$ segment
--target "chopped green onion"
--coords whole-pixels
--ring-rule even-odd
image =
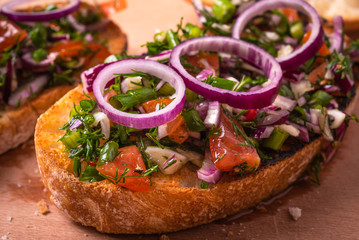
[[[168,83],[166,83],[157,91],[159,92],[157,92],[159,96],[169,96],[174,94],[175,93],[175,89]]]
[[[171,30],[168,30],[166,34],[166,39],[168,43],[169,47],[169,49],[173,49],[174,47],[180,43],[180,42],[176,33]]]
[[[186,101],[189,102],[193,102],[197,100],[198,94],[186,88],[185,97]]]
[[[147,87],[143,87],[143,88],[131,90],[127,91],[126,94],[121,94],[114,96],[110,98],[110,102],[114,107],[119,109],[119,110],[123,111],[142,103],[146,101],[151,100],[156,98],[156,92],[154,89]]]
[[[225,23],[229,21],[232,17],[236,10],[236,8],[234,4],[231,1],[227,0],[217,0],[212,7],[212,11],[216,19],[221,23]]]
[[[65,135],[59,139],[66,147],[66,148],[71,149],[75,148],[79,145],[78,141],[81,137],[81,136],[80,132],[69,132],[69,134]]]
[[[76,176],[79,177],[81,173],[81,158],[79,157],[75,157],[73,160],[73,171],[74,171]]]
[[[181,112],[183,113],[181,114],[184,119],[189,130],[197,132],[206,130],[206,128],[199,114],[194,108],[191,108],[189,109]]]
[[[238,83],[238,81],[235,81],[223,78],[215,77],[214,77],[210,80],[212,80],[211,85],[214,87],[220,88],[222,89],[233,90],[234,88]]]
[[[295,23],[294,21],[290,27],[290,32],[291,36],[299,41],[300,40],[301,40],[304,35],[304,30],[303,25],[301,21],[295,21]]]
[[[187,23],[185,27],[185,36],[189,39],[203,36],[203,32],[202,31],[199,27],[189,23]]]
[[[289,136],[289,134],[281,129],[277,128],[275,128],[272,133],[271,136],[263,141],[263,147],[272,149],[276,151],[278,151],[282,146],[285,141]]]

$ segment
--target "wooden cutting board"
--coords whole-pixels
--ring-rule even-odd
[[[70,220],[60,212],[51,204],[42,184],[36,161],[33,140],[30,140],[22,146],[5,154],[0,157],[0,238],[5,239],[149,239],[178,239],[307,239],[359,239],[359,154],[355,151],[359,150],[359,124],[352,122],[337,153],[331,163],[325,167],[320,175],[321,185],[317,186],[304,180],[290,188],[285,195],[273,201],[268,205],[263,204],[251,210],[250,214],[242,216],[231,216],[226,219],[191,229],[164,235],[115,235],[98,233],[94,228],[82,226]],[[128,0],[126,9],[113,16],[127,34],[129,42],[128,54],[140,54],[146,50],[139,46],[151,40],[156,29],[162,30],[175,29],[181,17],[185,17],[183,22],[197,22],[196,15],[189,3],[183,0]],[[289,207],[297,207],[302,209],[302,215],[298,221],[293,221],[288,212]],[[37,205],[40,200],[45,200],[49,207],[50,212],[45,215],[40,214]],[[353,111],[359,116],[359,103]]]

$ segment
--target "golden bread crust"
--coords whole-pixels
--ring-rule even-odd
[[[67,92],[76,86],[62,85],[64,86],[53,87],[45,90],[33,99],[29,100],[23,105],[18,108],[14,108],[9,106],[6,107],[5,111],[0,112],[0,139],[6,139],[6,141],[0,141],[0,154],[18,146],[33,136],[37,118]],[[108,40],[108,48],[111,54],[121,53],[124,48],[125,48],[127,39],[126,35],[122,32],[121,28],[111,21],[104,27],[100,33],[100,41]],[[92,58],[88,66],[94,66],[103,62],[103,59]],[[80,82],[80,75],[82,70],[75,72],[73,78],[76,82]]]
[[[68,93],[38,119],[35,135],[35,143],[37,158],[43,181],[51,196],[53,203],[63,212],[75,221],[87,226],[93,226],[102,232],[113,233],[146,234],[176,231],[211,222],[256,205],[263,200],[281,192],[301,176],[312,159],[327,143],[321,136],[290,157],[283,160],[274,165],[268,166],[255,173],[242,178],[226,176],[217,184],[209,189],[199,189],[200,182],[197,177],[196,170],[190,163],[173,175],[164,175],[157,172],[151,179],[153,185],[151,192],[136,192],[115,185],[107,181],[92,183],[81,182],[72,173],[72,162],[63,151],[65,146],[56,140],[65,133],[58,128],[68,121],[68,113],[73,106],[73,102],[78,103],[83,97],[81,85]]]

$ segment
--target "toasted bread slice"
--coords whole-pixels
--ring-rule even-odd
[[[0,142],[0,154],[18,146],[26,141],[33,135],[37,118],[68,91],[76,86],[72,85],[63,85],[61,86],[53,87],[45,90],[37,96],[18,108],[7,106],[4,111],[0,111],[0,138],[4,140]],[[126,46],[127,37],[117,25],[111,21],[107,24],[104,27],[100,32],[100,41],[107,41],[109,52],[114,54],[121,53]],[[100,64],[104,60],[94,57],[83,69]],[[80,80],[81,71],[79,70],[72,76],[77,84]]]
[[[73,102],[77,103],[85,97],[82,92],[81,85],[68,93],[38,119],[35,135],[35,143],[37,158],[43,181],[53,203],[63,212],[75,221],[87,226],[94,226],[98,231],[111,233],[148,234],[176,231],[211,222],[256,205],[261,201],[279,193],[297,180],[303,173],[315,155],[328,144],[322,137],[316,139],[291,156],[280,161],[273,165],[267,165],[255,173],[241,178],[233,176],[225,175],[220,182],[208,189],[200,189],[200,181],[197,177],[196,168],[189,163],[173,175],[166,175],[159,173],[154,174],[151,178],[152,185],[151,192],[136,192],[113,184],[106,180],[93,183],[81,182],[72,172],[72,160],[67,157],[68,153],[64,152],[64,145],[57,141],[65,132],[58,129],[69,120],[68,114],[73,106]]]
[[[346,31],[353,31],[359,29],[359,0],[334,0],[330,1],[324,0],[305,0],[308,2],[317,10],[320,16],[326,19],[330,20],[334,17],[339,15],[343,17],[344,21],[344,26]]]

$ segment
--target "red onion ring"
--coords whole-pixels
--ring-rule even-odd
[[[181,111],[184,105],[185,99],[185,86],[181,77],[171,68],[155,61],[139,59],[126,59],[104,66],[98,73],[93,82],[93,91],[98,104],[104,113],[115,123],[125,126],[140,129],[146,129],[158,126],[166,123],[174,119]],[[120,111],[116,109],[104,99],[103,93],[106,86],[113,78],[115,73],[132,73],[132,69],[154,75],[166,81],[176,89],[175,98],[169,105],[159,111],[143,114],[133,114]]]
[[[16,11],[16,7],[24,3],[28,3],[36,0],[14,0],[6,3],[1,7],[1,13],[6,16],[11,20],[16,21],[30,22],[47,21],[58,19],[67,15],[75,11],[79,8],[80,4],[80,0],[74,0],[66,6],[65,7],[60,9],[56,9],[52,11],[34,12],[20,12]]]
[[[329,52],[334,52],[335,49],[339,54],[343,49],[343,43],[344,45],[343,35],[343,31],[344,25],[342,16],[336,16],[332,18],[334,29],[334,31],[330,37],[331,46],[329,50],[331,51]]]
[[[302,0],[265,0],[257,2],[242,12],[237,19],[233,27],[232,33],[232,37],[236,39],[240,39],[240,34],[244,29],[248,22],[256,16],[265,12],[272,9],[281,8],[292,8],[300,11],[304,13],[310,17],[312,22],[312,31],[310,37],[307,42],[300,47],[295,50],[290,54],[286,56],[282,57],[278,57],[277,60],[281,66],[283,70],[291,70],[296,68],[314,56],[318,52],[322,45],[324,41],[324,32],[321,26],[320,19],[315,9],[310,5],[306,2]]]
[[[208,99],[225,103],[233,107],[244,109],[252,109],[261,108],[270,105],[274,100],[278,93],[282,77],[282,71],[278,63],[269,53],[258,47],[243,41],[227,37],[217,36],[211,36],[207,37],[194,38],[183,42],[175,47],[172,51],[170,59],[170,66],[176,70],[183,78],[187,88]],[[264,70],[269,79],[266,86],[255,91],[247,92],[238,92],[214,87],[204,82],[199,81],[185,70],[180,61],[180,57],[186,54],[196,50],[225,52],[241,57],[246,61]]]

